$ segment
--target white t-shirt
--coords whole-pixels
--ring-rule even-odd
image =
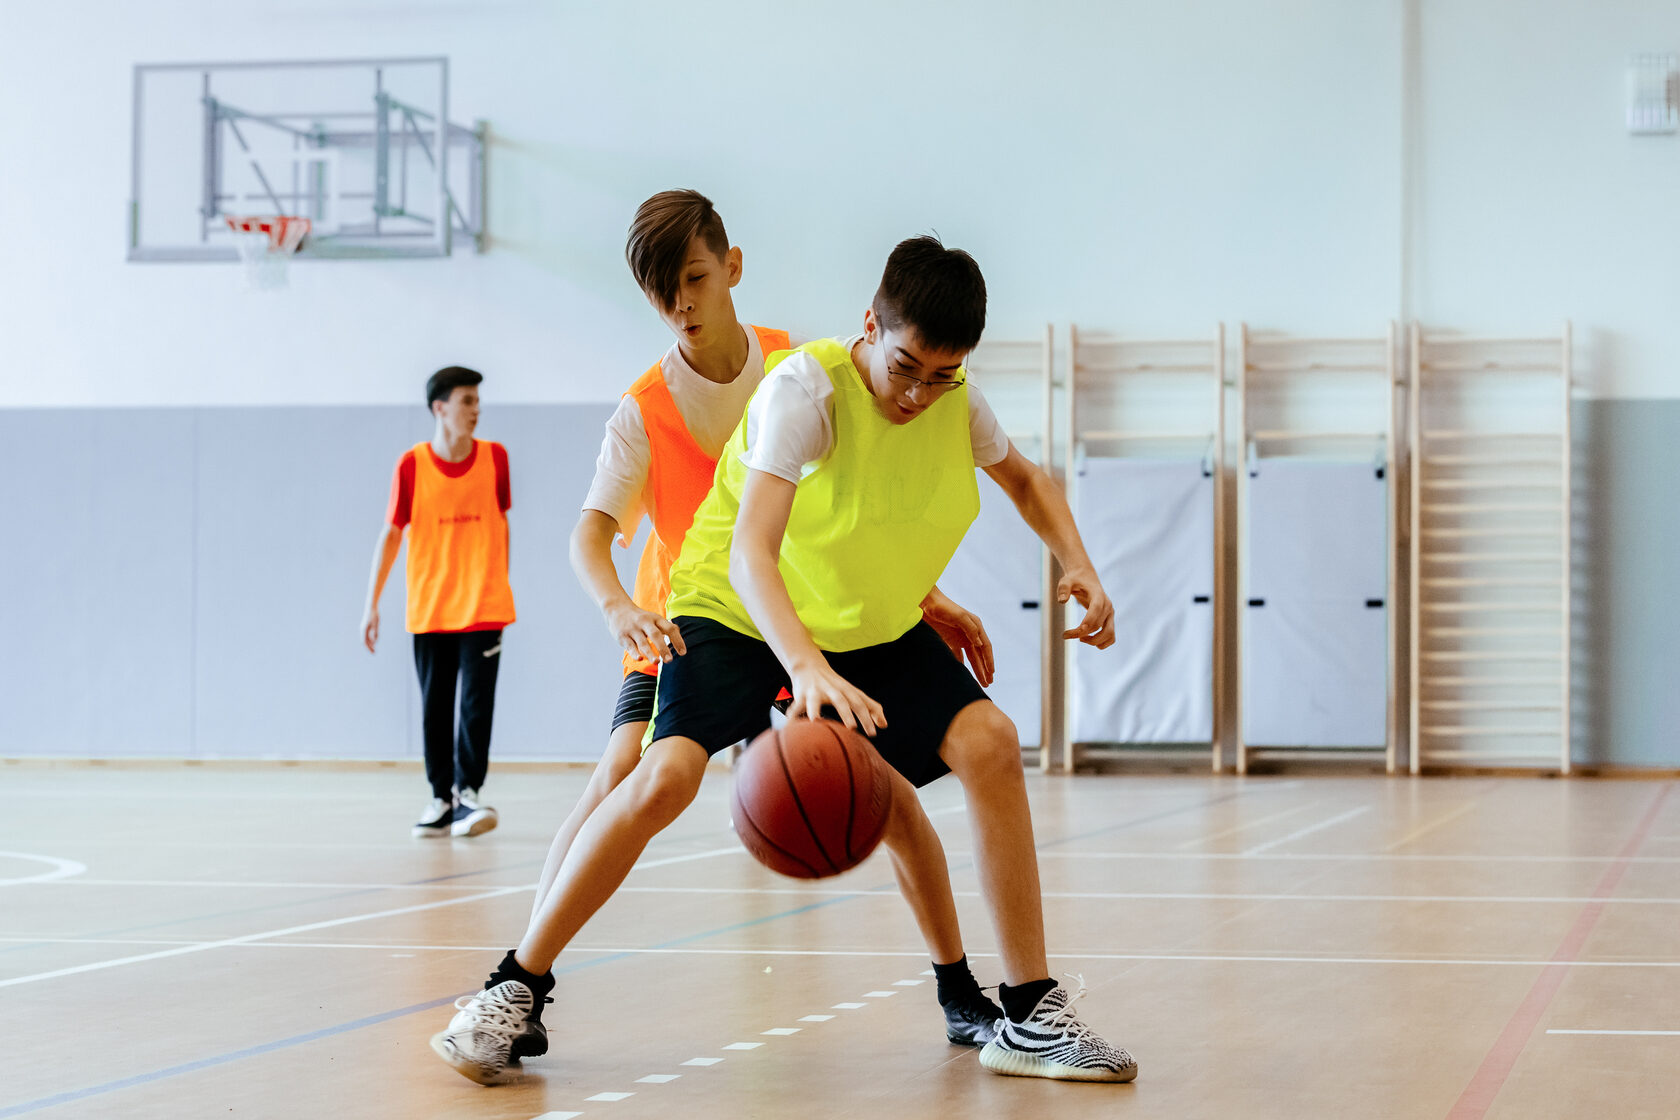
[[[764,356],[757,332],[743,323],[749,349],[744,365],[735,379],[722,385],[697,374],[682,356],[679,344],[673,343],[660,362],[663,379],[682,418],[701,449],[714,458],[719,455],[738,424],[750,398],[764,377]],[[646,512],[643,495],[651,460],[651,450],[640,407],[626,394],[608,421],[593,479],[582,509],[600,511],[618,522],[621,545],[628,546]],[[790,335],[792,345],[798,346],[806,339]]]
[[[833,447],[833,385],[821,364],[811,354],[800,352],[785,359],[771,372],[762,392],[752,399],[747,415],[747,451],[742,460],[745,465],[797,484],[808,465],[821,461]],[[1008,437],[980,390],[972,381],[968,382],[969,429],[975,467],[984,469],[1003,461],[1011,447]],[[841,341],[849,350],[860,336]]]

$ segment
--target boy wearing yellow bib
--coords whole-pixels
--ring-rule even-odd
[[[790,714],[816,717],[826,709],[866,733],[899,776],[894,801],[914,799],[911,790],[952,771],[964,787],[981,887],[997,934],[1006,982],[999,990],[1005,1017],[981,1054],[984,1066],[1001,1073],[1097,1081],[1130,1081],[1138,1068],[1127,1053],[1106,1043],[1072,1013],[1073,997],[1048,975],[1037,864],[1016,729],[922,620],[920,606],[979,510],[975,468],[986,469],[1065,567],[1059,595],[1085,605],[1084,620],[1065,634],[1104,649],[1113,642],[1112,611],[1057,485],[1010,446],[978,390],[967,385],[962,362],[981,338],[985,313],[985,284],[972,257],[919,237],[895,248],[859,337],[806,343],[770,369],[720,458],[712,489],[697,511],[672,574],[668,610],[686,652],[662,666],[650,743],[637,767],[588,818],[551,888],[541,931],[518,950],[525,968],[545,969],[622,882],[650,840],[678,816],[698,792],[708,756],[762,727],[762,711],[783,687],[792,693]],[[517,998],[500,1014],[509,1020],[522,1013]]]

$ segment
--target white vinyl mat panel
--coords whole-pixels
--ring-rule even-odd
[[[1073,706],[1070,735],[1074,742],[1205,743],[1212,739],[1213,707],[1214,480],[1200,459],[1089,458],[1079,469],[1076,488],[1077,519],[1085,544],[1116,610],[1116,645],[1104,651],[1080,644],[1072,649]]]

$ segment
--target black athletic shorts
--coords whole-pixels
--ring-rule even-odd
[[[654,709],[657,681],[657,676],[632,669],[625,674],[618,697],[611,726],[611,732],[628,723],[646,723],[651,721]]]
[[[895,641],[848,652],[824,654],[833,669],[881,705],[888,725],[871,740],[884,759],[915,786],[921,787],[950,772],[938,753],[951,722],[965,706],[989,699],[978,683],[933,629],[923,621]],[[695,740],[711,755],[769,727],[769,710],[779,691],[789,686],[789,677],[767,644],[708,619],[685,616],[676,618],[687,652],[661,666],[652,740],[681,736]]]

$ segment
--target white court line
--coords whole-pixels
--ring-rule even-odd
[[[1192,961],[1282,963],[1416,964],[1522,966],[1541,967],[1554,962],[1548,960],[1454,959],[1428,959],[1393,957],[1323,957],[1256,955],[1133,954],[1067,951],[1049,954],[1057,959],[1088,960]],[[739,948],[662,948],[567,946],[566,954],[623,955],[818,957],[835,958],[916,958],[926,955],[923,949],[885,950],[832,950],[759,947]],[[246,942],[239,943],[241,948],[463,952],[505,952],[504,945],[418,945],[317,942]],[[27,941],[48,944],[182,945],[188,948],[219,948],[224,942],[124,941],[31,938]],[[1631,961],[1571,961],[1568,967],[1680,967],[1680,960],[1639,960]],[[849,1010],[869,1006],[863,1003],[839,1003],[832,1008]],[[997,953],[976,951],[967,954],[973,958],[995,958]],[[19,938],[0,938],[0,943],[27,940]],[[867,993],[876,996],[898,993]]]
[[[571,1120],[584,1115],[582,1112],[574,1111],[550,1111],[533,1118],[533,1120]]]
[[[239,889],[414,890],[473,892],[489,889],[489,884],[391,883],[255,881],[227,880],[150,880],[67,878],[80,872],[66,871],[49,879],[44,877],[16,880],[0,880],[0,886],[38,882],[58,882],[64,885],[129,887],[206,887]],[[638,862],[631,870],[643,870],[730,854],[743,853],[745,849],[737,845]],[[651,891],[678,890],[682,888],[627,888],[623,889]],[[522,885],[517,889],[534,890],[535,882]],[[495,874],[495,868],[488,868],[482,874]],[[85,865],[73,864],[84,872]],[[53,857],[28,857],[46,860]],[[0,856],[17,854],[0,852]]]
[[[587,1101],[615,1102],[624,1100],[634,1095],[632,1092],[601,1092],[584,1099]]]
[[[1242,853],[1246,857],[1256,856],[1271,849],[1334,826],[1368,812],[1372,806],[1367,805],[1358,807],[1301,829],[1287,835],[1256,846]]]
[[[681,1075],[665,1074],[652,1074],[637,1079],[637,1083],[664,1084],[679,1079]]]
[[[1345,861],[1401,862],[1407,861],[1426,862],[1621,863],[1680,864],[1680,856],[1562,855],[1453,854],[1353,853],[1268,853],[1256,856],[1245,853],[1207,853],[1139,851],[1079,852],[1039,850],[1038,859],[1219,860]],[[952,857],[974,858],[973,851],[947,852]]]
[[[1550,1029],[1545,1032],[1549,1035],[1591,1035],[1614,1036],[1680,1036],[1680,1030],[1597,1030],[1575,1029]]]
[[[726,1060],[722,1058],[704,1057],[698,1057],[679,1063],[684,1066],[707,1067],[715,1065]]]
[[[770,1036],[789,1036],[800,1032],[803,1028],[774,1028],[759,1032],[763,1035]]]
[[[634,865],[632,870],[643,870],[694,861],[722,855],[745,854],[746,849],[738,844],[725,847],[653,860],[643,860]]]
[[[52,881],[60,885],[71,886],[172,888],[202,887],[224,889],[237,889],[406,890],[472,892],[485,890],[491,884],[393,883],[250,881],[228,880],[148,880],[75,878]],[[534,889],[535,883],[526,885],[525,889]],[[0,885],[10,885],[5,881],[0,881]]]
[[[0,879],[0,887],[45,882],[61,881],[84,874],[87,870],[86,865],[74,860],[57,857],[10,851],[0,851],[0,858],[7,858],[50,865],[50,870],[33,875],[14,878]]]
[[[478,895],[449,899],[267,931],[231,938],[204,942],[143,954],[64,968],[40,973],[0,980],[0,988],[192,953],[214,948],[248,944],[281,936],[376,919],[436,909],[498,897],[527,889],[516,887],[497,889]]]
[[[759,1048],[765,1044],[757,1042],[736,1042],[720,1047],[724,1050],[737,1051],[746,1051]]]

